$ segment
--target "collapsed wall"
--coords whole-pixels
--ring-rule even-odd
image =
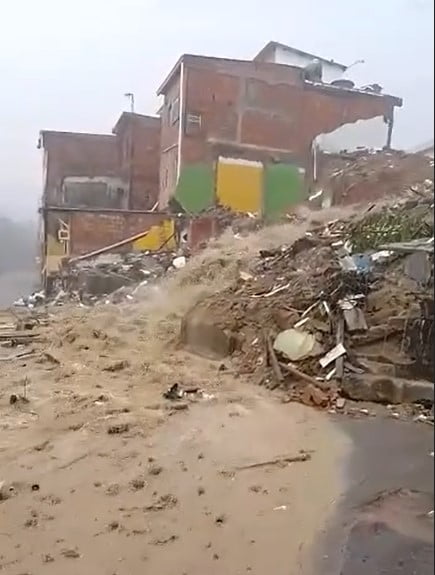
[[[384,198],[398,196],[405,190],[417,191],[428,180],[433,181],[433,160],[422,154],[409,154],[395,150],[370,152],[369,150],[361,150],[352,153],[330,154],[321,154],[319,161],[319,178],[315,187],[323,192],[322,200],[324,207],[328,205],[344,205],[376,202]]]

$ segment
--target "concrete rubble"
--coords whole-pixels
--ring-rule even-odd
[[[229,288],[203,300],[186,315],[180,336],[187,348],[210,358],[230,356],[240,373],[269,388],[283,390],[289,399],[327,408],[344,408],[343,398],[388,404],[412,403],[431,408],[434,396],[432,351],[434,342],[433,323],[433,229],[433,183],[426,181],[423,185],[381,205],[370,205],[362,212],[324,224],[311,224],[308,230],[296,240],[275,250],[261,250]]]
[[[213,360],[231,359],[231,371],[273,390],[283,390],[285,398],[329,409],[346,410],[346,400],[371,401],[388,404],[413,403],[431,408],[433,404],[433,283],[434,222],[433,209],[433,181],[428,178],[425,163],[416,182],[389,200],[366,205],[363,209],[345,214],[326,223],[323,212],[295,212],[287,216],[299,233],[274,249],[259,248],[256,257],[237,261],[237,279],[198,301],[182,318],[179,339],[186,350]],[[0,360],[8,362],[37,353],[40,331],[49,325],[55,307],[69,305],[87,307],[140,301],[164,276],[180,273],[194,284],[200,284],[226,264],[217,248],[215,261],[204,259],[196,269],[189,269],[189,250],[182,248],[175,252],[100,253],[90,258],[84,257],[65,265],[58,283],[50,296],[38,293],[20,302],[9,324],[0,331],[0,344],[7,349]],[[256,214],[231,214],[224,208],[215,211],[220,231],[226,225],[236,240],[258,228],[260,221]],[[43,361],[59,366],[59,359],[50,353],[43,353]],[[92,332],[89,342],[101,339],[99,333]],[[132,368],[120,361],[126,372]],[[389,189],[393,191],[395,179]]]
[[[318,191],[311,204],[326,207],[332,204],[350,204],[357,203],[366,204],[384,197],[392,197],[409,190],[411,194],[424,195],[425,185],[430,188],[433,177],[433,160],[422,154],[408,154],[402,151],[389,150],[371,151],[363,149],[351,153],[331,154],[325,154],[322,160],[320,175],[317,188]]]
[[[65,264],[53,288],[48,296],[40,292],[21,298],[14,303],[15,307],[27,307],[29,310],[42,305],[57,306],[73,303],[88,306],[104,303],[120,303],[124,301],[134,301],[141,294],[152,286],[165,275],[183,267],[186,262],[186,256],[179,253],[162,251],[162,252],[147,252],[107,253],[92,258]]]

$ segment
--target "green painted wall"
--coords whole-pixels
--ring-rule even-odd
[[[212,165],[198,164],[195,164],[182,167],[176,190],[175,198],[188,213],[197,213],[214,205],[214,170]]]
[[[293,205],[304,201],[304,175],[299,170],[298,166],[287,164],[265,164],[263,195],[264,216],[271,217],[284,213],[287,208]]]

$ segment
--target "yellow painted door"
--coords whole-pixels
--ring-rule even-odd
[[[227,207],[237,212],[261,212],[262,200],[263,165],[259,162],[250,161],[239,159],[220,157],[217,164],[216,187],[217,202],[221,205]]]

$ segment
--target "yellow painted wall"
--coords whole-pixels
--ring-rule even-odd
[[[175,231],[175,224],[173,219],[167,219],[169,220],[164,220],[158,224],[151,227],[147,235],[133,242],[133,251],[144,251],[148,250],[153,251],[159,250],[164,245],[164,249],[176,249],[176,239],[174,235]]]
[[[50,234],[47,235],[46,250],[45,265],[45,269],[47,273],[55,272],[59,270],[62,259],[67,255],[65,248],[65,244],[61,242],[56,238]]]
[[[259,162],[251,162],[246,160],[242,160],[229,158],[219,158],[217,166],[216,183],[216,189],[217,201],[220,205],[228,207],[233,210],[239,212],[262,212],[262,193],[263,165]]]

